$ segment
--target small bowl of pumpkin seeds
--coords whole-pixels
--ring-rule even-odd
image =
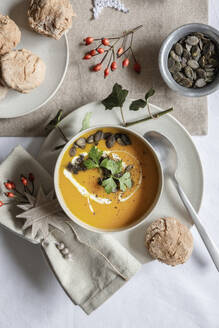
[[[171,33],[164,41],[161,47],[159,55],[159,67],[161,75],[168,86],[173,90],[185,96],[194,97],[199,97],[208,95],[219,89],[219,31],[208,25],[196,23],[181,26]]]

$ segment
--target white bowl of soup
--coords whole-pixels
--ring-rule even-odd
[[[127,128],[123,128],[119,126],[104,125],[88,129],[79,133],[70,140],[63,149],[58,158],[55,169],[54,177],[55,189],[58,200],[62,208],[69,218],[82,227],[95,232],[115,232],[122,231],[134,228],[148,217],[159,202],[163,186],[163,176],[161,166],[158,158],[155,152],[148,142],[139,134]]]

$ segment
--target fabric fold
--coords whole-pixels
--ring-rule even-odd
[[[97,308],[117,291],[128,280],[140,269],[141,265],[123,246],[112,237],[106,234],[101,234],[88,231],[78,226],[66,216],[58,206],[52,196],[53,184],[53,179],[43,167],[29,154],[19,145],[0,166],[0,181],[12,180],[16,185],[17,189],[21,192],[23,186],[20,182],[20,174],[27,176],[31,172],[35,177],[35,192],[33,196],[28,197],[28,202],[23,205],[19,204],[19,207],[13,202],[0,208],[0,224],[22,237],[35,244],[39,244],[53,272],[61,285],[74,304],[79,305],[88,315]]]

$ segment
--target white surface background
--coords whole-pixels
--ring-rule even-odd
[[[0,230],[0,328],[86,328],[170,328],[174,327],[181,328],[219,328],[219,274],[212,263],[206,250],[195,228],[192,228],[195,244],[194,251],[190,260],[184,265],[174,268],[153,261],[144,265],[139,273],[103,305],[88,317],[79,308],[74,306],[62,290],[42,256],[38,248],[27,243],[8,232]],[[219,193],[219,92],[209,97],[209,135],[204,137],[194,137],[193,139],[199,151],[204,168],[205,186],[203,203],[200,214],[206,227],[219,246],[219,215],[218,211]],[[17,144],[21,144],[33,154],[37,154],[43,139],[39,138],[0,138],[0,162]],[[219,1],[210,0],[210,24],[219,29]]]

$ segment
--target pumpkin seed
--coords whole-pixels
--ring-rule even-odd
[[[171,57],[169,57],[168,60],[168,67],[170,71],[175,64],[175,60]]]
[[[172,73],[175,73],[181,70],[182,68],[182,67],[181,63],[177,62],[174,62],[174,64],[170,69],[169,67],[169,71]]]
[[[186,77],[189,77],[187,78],[193,79],[194,77],[193,70],[190,66],[186,66],[184,70],[185,72]]]
[[[101,140],[103,136],[103,132],[100,130],[98,130],[94,135],[94,142],[97,143]]]
[[[205,68],[206,63],[206,59],[205,56],[202,56],[199,61],[200,66],[203,68]]]
[[[183,52],[183,48],[181,44],[180,43],[176,43],[174,49],[175,47],[175,53],[179,56],[181,56]]]
[[[186,58],[184,59],[189,60],[190,56],[190,52],[186,49],[183,50],[183,55],[182,53],[183,58]]]
[[[206,77],[206,73],[204,69],[200,68],[199,68],[195,71],[197,72],[197,76],[200,78],[201,78],[205,79]]]
[[[94,135],[90,135],[86,140],[87,143],[90,144],[94,143]]]
[[[205,86],[206,84],[205,80],[201,78],[199,79],[195,82],[195,86],[199,88],[201,88]]]
[[[199,46],[193,46],[191,50],[192,57],[197,60],[197,57],[200,57],[201,50],[200,50]]]
[[[185,47],[186,50],[190,53],[192,46],[193,45],[186,44]]]
[[[171,50],[170,55],[172,58],[173,59],[177,62],[180,62],[181,60],[181,58],[176,54],[174,50]]]
[[[115,137],[116,136],[113,135],[109,136],[106,140],[106,144],[107,148],[112,148],[114,145],[116,141]]]
[[[74,144],[70,149],[69,152],[70,157],[71,157],[75,156],[77,149]]]
[[[189,88],[191,88],[193,84],[193,83],[192,79],[186,78],[184,78],[178,83],[184,87]]]
[[[130,145],[131,143],[131,141],[128,135],[124,134],[121,135],[121,140],[123,141],[124,145]]]
[[[203,48],[203,44],[202,40],[199,40],[199,46],[202,51]]]
[[[86,139],[82,137],[83,138],[79,138],[75,143],[75,146],[76,144],[79,148],[84,149],[86,146]]]
[[[174,74],[173,75],[174,80],[178,83],[184,78],[186,77],[182,74],[184,73],[178,72]]]
[[[194,36],[188,36],[186,40],[186,43],[192,46],[194,46],[198,44],[199,42],[199,41],[198,37],[193,35]]]
[[[191,58],[188,62],[188,64],[192,69],[196,69],[199,68],[199,64],[196,60],[192,59]]]
[[[186,58],[182,58],[181,64],[182,68],[185,68],[187,66],[187,62]]]

